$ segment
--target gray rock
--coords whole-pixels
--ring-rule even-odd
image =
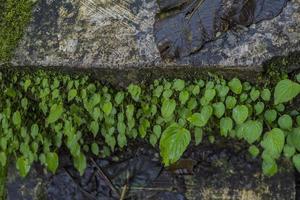
[[[146,63],[151,63],[159,61],[160,57],[155,44],[153,34],[153,29],[154,19],[157,8],[156,0],[130,0],[126,1],[118,0],[87,0],[83,1],[79,0],[40,0],[34,9],[33,14],[33,18],[19,46],[16,50],[12,63],[18,66],[63,66],[87,68],[88,67],[114,67],[128,65],[140,65]]]
[[[38,200],[42,199],[61,200],[73,200],[96,199],[106,200],[119,199],[118,192],[113,191],[103,176],[99,174],[99,167],[109,178],[115,189],[120,192],[125,184],[128,184],[128,190],[125,196],[129,199],[144,199],[185,200],[238,199],[263,200],[291,200],[295,199],[296,188],[293,168],[290,161],[282,160],[279,163],[279,171],[276,175],[269,177],[262,175],[261,164],[261,160],[250,157],[247,149],[240,149],[239,144],[232,142],[223,143],[218,140],[216,144],[209,144],[206,142],[196,148],[188,150],[184,156],[188,159],[183,159],[176,165],[162,169],[159,161],[153,159],[154,152],[145,145],[141,145],[133,149],[128,148],[126,152],[121,152],[117,157],[121,159],[118,162],[101,159],[97,159],[93,162],[89,162],[84,174],[81,178],[78,173],[72,166],[72,161],[62,156],[60,160],[66,160],[61,162],[61,166],[55,175],[46,172],[38,165],[33,166],[28,176],[24,179],[19,177],[18,173],[13,165],[9,168],[7,184],[8,193],[7,191],[8,200]]]
[[[207,43],[198,51],[186,57],[171,61],[162,59],[156,45],[153,29],[155,17],[159,10],[156,0],[131,0],[127,1],[115,0],[88,0],[84,1],[76,0],[72,1],[66,0],[40,0],[34,9],[32,20],[11,61],[14,66],[57,66],[61,67],[131,69],[138,66],[139,69],[161,67],[172,71],[175,67],[186,70],[187,65],[199,69],[215,67],[220,69],[261,71],[263,62],[277,56],[286,56],[293,52],[300,51],[300,0],[290,0],[280,15],[271,20],[266,20],[257,24],[232,30],[220,35],[218,39]],[[128,72],[120,70],[126,77]],[[149,72],[145,70],[144,74]]]
[[[206,65],[238,66],[261,66],[266,61],[277,56],[286,56],[293,52],[300,51],[300,0],[293,0],[289,1],[281,14],[272,20],[263,21],[257,24],[252,25],[247,28],[243,27],[238,30],[229,31],[215,41],[208,43],[198,52],[179,61],[181,63],[186,63],[197,66]]]

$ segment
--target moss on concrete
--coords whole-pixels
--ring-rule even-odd
[[[34,4],[34,0],[0,0],[0,63],[9,61],[11,57],[12,52],[16,47],[20,38],[22,37],[24,30],[26,26],[30,20],[32,7]]]

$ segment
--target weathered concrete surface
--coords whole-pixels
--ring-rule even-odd
[[[171,70],[174,66],[182,68],[189,66],[199,68],[212,66],[223,69],[231,68],[261,71],[263,62],[277,56],[283,56],[293,52],[300,51],[300,0],[290,0],[280,15],[271,20],[267,20],[248,27],[242,27],[237,30],[232,30],[220,36],[215,40],[206,44],[198,51],[186,57],[175,60],[162,60],[155,41],[155,34],[153,29],[155,21],[155,17],[159,10],[156,0],[72,0],[40,0],[34,9],[33,18],[15,53],[11,63],[15,66],[62,66],[89,68],[112,68],[127,69],[131,67],[164,67]]]

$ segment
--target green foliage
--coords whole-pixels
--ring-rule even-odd
[[[229,133],[233,128],[233,123],[232,119],[228,117],[225,117],[221,119],[220,122],[220,134],[223,136],[227,137]]]
[[[293,125],[293,123],[292,119],[289,115],[285,114],[283,115],[280,117],[279,116],[278,123],[279,127],[284,130],[291,130]]]
[[[252,145],[251,145],[248,150],[249,152],[252,156],[253,158],[254,156],[254,158],[258,156],[260,151],[256,146]]]
[[[276,85],[274,95],[274,104],[276,105],[278,104],[287,102],[291,100],[295,97],[300,93],[300,84],[294,82],[288,79],[284,79],[286,80],[282,80]]]
[[[117,90],[90,79],[86,76],[73,76],[51,72],[38,71],[34,73],[7,71],[5,76],[0,72],[0,166],[7,165],[7,160],[11,157],[15,157],[17,168],[22,176],[27,175],[33,162],[39,162],[54,174],[59,166],[58,150],[63,147],[68,150],[73,159],[74,165],[79,172],[83,174],[87,164],[86,155],[93,155],[101,157],[108,156],[117,149],[126,149],[127,144],[132,140],[141,139],[148,141],[153,147],[159,147],[163,163],[167,166],[177,161],[182,155],[190,144],[191,138],[195,139],[192,144],[199,145],[203,140],[207,140],[213,144],[218,139],[217,135],[246,141],[248,145],[248,151],[254,157],[261,155],[263,159],[263,172],[271,177],[278,170],[276,162],[282,154],[289,159],[300,153],[300,116],[298,112],[284,113],[285,101],[274,105],[271,101],[273,88],[260,90],[247,82],[242,82],[236,78],[228,82],[221,78],[215,77],[208,80],[186,81],[178,79],[173,81],[163,80],[157,80],[151,85],[147,87],[131,84],[125,90]],[[294,164],[298,163],[296,158]]]
[[[296,154],[298,155],[294,155],[292,159],[293,162],[295,166],[299,173],[300,171],[300,154]]]
[[[285,136],[282,130],[278,129],[279,128],[275,128],[265,134],[263,139],[261,143],[261,145],[269,156],[273,158],[279,158],[280,155],[283,149],[285,141]]]
[[[175,123],[174,123],[168,127],[162,134],[162,136],[160,140],[160,153],[163,159],[163,163],[164,163],[166,167],[175,162],[179,159],[186,149],[189,144],[191,139],[190,132],[186,129]]]
[[[233,93],[237,94],[241,94],[242,90],[242,86],[243,87],[240,80],[236,78],[233,78],[228,84],[229,87]]]
[[[261,122],[257,121],[250,120],[243,124],[244,128],[243,129],[243,136],[246,141],[250,144],[252,144],[257,141],[260,137],[263,131],[263,126]]]
[[[266,121],[270,124],[274,121],[275,121],[277,117],[277,114],[276,110],[272,109],[268,110],[266,110],[264,114],[264,117]]]
[[[163,102],[161,110],[161,113],[164,118],[167,119],[172,116],[172,115],[174,112],[176,107],[176,103],[174,99],[165,99]]]
[[[238,124],[242,124],[248,117],[249,112],[247,106],[243,105],[239,105],[235,107],[232,112],[232,116],[236,123]]]
[[[195,144],[198,145],[202,142],[203,136],[203,129],[201,128],[196,127],[194,133],[195,140]]]

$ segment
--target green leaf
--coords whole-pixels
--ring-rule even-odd
[[[283,80],[278,83],[277,84],[275,88],[274,97],[274,104],[276,105],[278,104],[287,102],[291,100],[295,97],[300,93],[300,84],[294,82],[288,79],[284,79],[286,80]]]
[[[244,139],[250,144],[254,143],[256,141],[260,138],[261,135],[263,130],[263,126],[261,122],[257,121],[250,120],[245,123],[245,126],[243,130],[244,132]]]
[[[270,110],[266,110],[264,114],[264,117],[269,124],[270,124],[274,121],[275,121],[277,117],[277,113],[276,110],[272,109]]]
[[[300,154],[297,154],[293,156],[292,160],[294,165],[298,172],[300,172]]]
[[[239,79],[235,78],[233,78],[228,84],[229,87],[232,92],[236,94],[241,94],[242,90],[242,85]]]
[[[219,87],[216,87],[218,96],[221,98],[226,97],[229,91],[229,87],[224,85],[220,85]]]
[[[234,120],[237,124],[242,124],[248,117],[248,111],[249,113],[247,106],[243,105],[239,105],[235,107],[232,112],[232,116]]]
[[[56,105],[58,104],[54,104],[50,109],[50,111],[49,115],[47,119],[47,123],[50,124],[55,122],[60,118],[63,113],[63,106],[62,104]]]
[[[115,99],[114,99],[117,105],[119,105],[123,102],[124,98],[124,92],[118,92],[115,97]]]
[[[125,134],[126,130],[126,126],[124,122],[118,122],[117,125],[117,129],[120,135],[121,134]]]
[[[255,145],[251,145],[248,150],[248,151],[251,155],[253,158],[257,157],[260,151]]]
[[[55,173],[57,169],[59,164],[59,160],[58,155],[54,152],[48,152],[46,155],[46,165],[49,171],[53,173]]]
[[[214,89],[206,89],[204,95],[204,97],[207,101],[208,102],[212,101],[216,95],[216,90]]]
[[[120,148],[124,148],[122,147],[126,146],[127,142],[127,139],[125,134],[118,134],[117,139],[118,144]]]
[[[96,156],[100,155],[99,154],[99,148],[98,144],[94,142],[93,144],[92,142],[91,149],[92,153]]]
[[[164,132],[163,130],[162,136],[160,140],[160,153],[163,159],[163,164],[164,162],[165,166],[169,166],[171,164],[176,162],[182,155],[187,148],[190,142],[191,138],[190,132],[176,123],[174,123],[168,127]]]
[[[189,92],[186,90],[184,90],[180,92],[179,96],[179,100],[182,105],[183,105],[188,101],[189,97]]]
[[[233,109],[235,106],[237,102],[236,98],[232,96],[228,96],[225,101],[226,107],[228,109]]]
[[[227,117],[223,117],[220,121],[220,131],[221,135],[227,137],[229,132],[232,130],[233,126],[233,122],[231,118]]]
[[[193,125],[198,127],[202,127],[205,126],[208,120],[207,119],[203,114],[199,113],[195,113],[191,115],[187,120]]]
[[[300,82],[300,73],[296,75],[296,79],[299,84]]]
[[[39,132],[39,128],[37,124],[33,124],[31,127],[31,134],[32,138],[36,138],[34,137],[38,136]]]
[[[277,164],[276,164],[275,160],[274,160],[270,158],[266,158],[268,159],[263,159],[262,167],[263,171],[263,174],[267,176],[272,176],[276,174],[278,170]]]
[[[293,125],[293,123],[292,119],[289,115],[286,114],[282,115],[280,118],[279,116],[278,123],[278,124],[281,129],[287,130],[291,130]]]
[[[161,126],[159,125],[155,125],[153,128],[153,133],[157,136],[155,137],[160,138],[161,134]]]
[[[154,89],[153,92],[153,96],[159,98],[160,97],[162,93],[164,88],[162,87],[164,86],[158,85],[160,86],[156,86],[158,87]]]
[[[212,114],[213,110],[211,106],[204,106],[201,111],[201,113],[195,113],[190,116],[187,120],[193,125],[195,126],[202,127],[206,125]]]
[[[163,118],[167,119],[168,118],[172,116],[174,112],[176,107],[176,103],[174,99],[165,99],[163,102],[161,109],[161,111]]]
[[[225,106],[223,102],[217,102],[219,103],[215,103],[212,105],[214,110],[214,115],[218,118],[220,118],[224,115],[225,111]]]
[[[261,143],[261,145],[268,153],[272,158],[278,158],[280,155],[283,149],[285,141],[285,136],[282,130],[277,128],[275,128],[265,134],[263,139]]]
[[[76,96],[77,94],[77,90],[75,89],[71,89],[68,93],[68,102],[72,101]]]
[[[286,158],[290,158],[294,155],[296,151],[295,147],[291,146],[290,146],[286,144],[284,147],[283,152],[283,153]]]
[[[240,96],[240,102],[245,102],[248,98],[248,94],[246,93],[242,93]]]
[[[155,134],[151,134],[149,140],[150,144],[154,147],[156,146],[158,139],[156,135]]]
[[[263,89],[263,91],[261,93],[261,98],[265,101],[270,101],[271,97],[271,91],[268,89]]]
[[[26,79],[23,86],[24,90],[27,91],[27,90],[31,84],[31,80],[30,79]]]
[[[293,128],[291,133],[289,133],[287,140],[288,142],[289,140],[291,144],[289,145],[293,145],[299,152],[300,150],[300,127],[296,128]]]
[[[139,101],[139,100],[141,93],[141,89],[138,85],[130,84],[127,89],[131,96],[134,101]]]
[[[250,93],[250,97],[252,101],[256,101],[259,97],[260,95],[260,91],[253,88],[252,89]]]
[[[176,79],[174,80],[173,89],[177,91],[182,91],[184,89],[185,85],[185,81],[180,79]]]
[[[86,158],[84,154],[80,153],[79,156],[73,157],[74,166],[78,171],[80,174],[81,177],[83,175],[87,165],[86,160]]]
[[[17,158],[16,165],[16,167],[19,172],[20,176],[25,177],[28,173],[30,170],[30,164],[28,160],[27,158],[26,160],[26,158],[22,156],[22,157]]]
[[[126,106],[126,116],[128,120],[131,120],[133,117],[134,112],[135,108],[134,105],[130,104]]]
[[[111,112],[113,107],[111,102],[105,102],[102,107],[102,109],[106,116],[108,116]]]
[[[278,112],[283,112],[285,109],[284,103],[283,105],[282,103],[275,106],[275,107]]]
[[[93,134],[94,138],[96,137],[99,131],[99,123],[96,121],[92,121],[90,125],[90,130]]]
[[[265,106],[263,102],[258,102],[254,105],[255,113],[256,115],[260,115],[264,110]]]
[[[147,130],[150,126],[150,122],[146,119],[142,119],[139,127],[139,133],[142,138],[144,138],[146,136],[147,132]]]
[[[0,165],[3,169],[6,165],[7,163],[7,157],[5,153],[4,152],[0,152]]]
[[[19,111],[15,111],[17,112],[14,112],[12,120],[13,120],[13,124],[18,127],[20,127],[21,123],[21,115]]]
[[[203,132],[202,128],[200,128],[196,127],[194,133],[195,141],[195,145],[199,145],[202,141],[203,137]]]
[[[200,92],[200,87],[197,85],[195,85],[192,90],[192,94],[195,96],[197,96]]]

